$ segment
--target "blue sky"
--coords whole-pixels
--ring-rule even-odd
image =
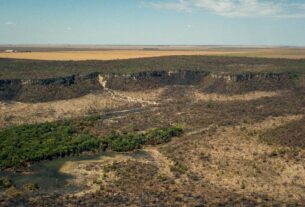
[[[191,45],[205,45],[209,44],[226,45],[282,45],[305,46],[305,0],[171,0],[0,0],[0,44],[102,44],[135,45],[161,45],[165,44],[180,45],[184,44]]]

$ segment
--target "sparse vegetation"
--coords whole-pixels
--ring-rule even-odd
[[[24,185],[23,188],[28,191],[35,191],[39,190],[39,188],[38,184],[34,183],[28,183]]]
[[[291,84],[303,81],[305,61],[301,60],[219,57],[163,57],[137,60],[105,61],[60,62],[13,60],[6,60],[0,64],[7,66],[0,70],[0,77],[17,77],[28,67],[30,72],[24,76],[36,78],[93,72],[102,67],[101,73],[125,73],[152,70],[156,78],[150,82],[142,72],[142,85],[160,87],[157,70],[181,69],[211,71],[217,75],[223,71],[225,79],[229,73],[241,79],[235,82],[220,78],[207,79],[196,85],[192,85],[192,77],[186,76],[190,81],[191,86],[178,85],[164,81],[157,99],[148,99],[159,103],[155,105],[142,105],[137,102],[115,107],[115,111],[128,111],[135,108],[142,110],[116,114],[111,106],[105,110],[94,108],[88,112],[94,114],[87,117],[75,110],[79,118],[40,124],[13,126],[0,131],[0,144],[1,166],[5,175],[21,169],[21,176],[35,176],[36,168],[51,169],[62,174],[64,182],[52,187],[52,193],[46,189],[40,179],[21,182],[12,175],[13,182],[6,181],[6,195],[23,195],[21,202],[33,206],[97,206],[106,204],[110,206],[154,206],[159,204],[166,206],[303,206],[305,172],[303,167],[305,154],[304,147],[304,85]],[[128,97],[142,98],[151,96],[140,83],[136,89],[134,81],[130,79],[115,80],[118,86],[123,85],[125,91],[113,90]],[[61,108],[50,112],[49,108],[39,107],[43,112],[32,107],[36,114],[28,117],[34,122],[43,121],[48,112],[61,119],[69,113]],[[8,123],[3,128],[14,123],[21,124],[21,120],[16,114],[15,105],[19,107],[18,114],[25,106],[21,103],[8,103],[1,105],[2,109],[11,106],[11,113],[6,113]],[[59,156],[80,155],[76,157],[27,165],[42,159],[55,159]],[[16,199],[0,198],[0,206],[14,206]],[[185,132],[180,138],[162,145],[182,133],[182,127],[171,124],[181,123]],[[106,97],[102,92],[94,102],[99,102]],[[106,150],[129,153],[108,152],[99,154],[94,152]],[[76,108],[75,102],[67,100],[67,106],[72,105]],[[39,185],[39,191],[35,186],[36,180]],[[202,96],[196,99],[195,92]],[[72,192],[70,186],[77,189]],[[58,189],[62,194],[54,193]],[[87,101],[85,105],[92,105]],[[41,175],[45,178],[49,175]]]
[[[277,59],[256,58],[236,57],[210,56],[173,56],[171,57],[164,57],[146,58],[125,60],[93,61],[44,61],[4,59],[0,59],[0,79],[17,79],[21,77],[24,79],[40,79],[54,77],[61,77],[73,74],[86,74],[94,72],[107,73],[119,73],[124,74],[147,71],[165,70],[169,71],[176,70],[189,70],[214,72],[214,73],[226,71],[228,73],[257,72],[294,72],[304,74],[305,60]]]
[[[175,174],[176,172],[177,177],[179,174],[185,174],[187,171],[188,170],[186,166],[185,166],[179,162],[174,162],[176,163],[172,166],[171,167],[171,172],[172,170]]]
[[[303,119],[295,121],[292,122],[286,125],[278,127],[274,129],[266,131],[265,133],[260,136],[260,140],[267,144],[272,145],[277,145],[282,146],[284,147],[280,147],[275,150],[274,154],[285,154],[285,152],[289,151],[289,147],[292,148],[305,148],[305,135],[304,137],[305,129],[305,118],[303,118]]]
[[[301,73],[297,72],[290,72],[288,73],[290,78],[293,79],[299,79],[301,75]]]
[[[0,178],[0,188],[6,188],[4,189],[9,188],[13,186],[13,183],[11,179],[7,177],[2,177],[4,178]]]

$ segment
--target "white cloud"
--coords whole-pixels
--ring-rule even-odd
[[[10,21],[6,21],[8,22],[5,22],[5,25],[11,26],[9,25],[14,25],[14,23]]]
[[[189,6],[187,1],[185,0],[180,0],[177,2],[160,3],[150,3],[149,5],[154,8],[159,9],[163,9],[174,10],[178,11],[191,12],[192,9]]]
[[[188,24],[189,25],[185,25],[185,27],[190,29],[190,28],[194,27],[192,25]]]
[[[185,11],[190,12],[194,10],[198,10],[213,13],[217,15],[231,17],[267,17],[290,18],[305,18],[305,3],[292,3],[285,0],[226,0],[172,0],[169,2],[149,3],[153,8],[162,9],[174,10],[179,11]]]

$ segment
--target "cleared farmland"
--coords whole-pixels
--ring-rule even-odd
[[[224,51],[155,51],[133,50],[111,50],[107,51],[68,51],[46,52],[27,52],[5,53],[0,53],[0,57],[3,58],[29,59],[40,60],[105,60],[126,59],[136,58],[155,57],[165,56],[188,55],[225,55],[234,54],[240,52]]]
[[[75,49],[75,50],[66,51],[66,49],[58,49],[58,51],[48,51],[46,47],[43,51],[39,51],[25,52],[20,51],[11,53],[0,52],[0,58],[24,59],[41,60],[55,60],[59,61],[70,60],[74,61],[89,60],[108,60],[125,59],[144,58],[151,57],[174,56],[178,56],[182,55],[189,56],[203,55],[214,56],[226,56],[249,57],[283,58],[296,59],[305,59],[305,49],[300,48],[298,49],[274,48],[215,48],[205,49],[199,50],[195,48],[169,50],[159,49],[148,50],[142,49],[110,49],[104,50],[100,49],[94,50],[79,50]]]

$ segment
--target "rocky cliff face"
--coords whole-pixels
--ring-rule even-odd
[[[191,71],[186,70],[182,71],[156,71],[125,74],[106,74],[92,73],[84,76],[74,75],[56,78],[32,80],[0,80],[0,100],[11,100],[29,102],[47,101],[72,98],[84,95],[89,93],[103,90],[103,88],[107,88],[115,90],[141,90],[173,85],[198,85],[204,92],[231,93],[240,93],[258,90],[269,90],[288,89],[294,87],[294,79],[287,73],[254,73],[232,74],[217,74],[201,71]]]
[[[0,80],[0,100],[9,100],[14,99],[17,93],[21,88],[22,84],[20,83],[23,81],[19,80]]]
[[[116,90],[138,90],[154,88],[169,85],[193,85],[202,83],[203,79],[209,74],[207,72],[193,71],[154,71],[150,72],[144,72],[128,74],[123,75],[111,74],[107,74],[103,76],[104,80],[107,80],[106,87]]]
[[[285,79],[290,76],[289,75],[288,73],[245,73],[241,74],[211,74],[211,77],[215,79],[222,79],[227,81],[228,82],[237,82],[248,81],[256,79],[256,80],[260,79],[265,80],[271,80],[281,81],[281,79]]]
[[[0,80],[0,100],[12,100],[26,102],[39,102],[56,100],[61,99],[67,99],[76,97],[84,95],[94,91],[101,90],[101,88],[97,81],[98,73],[94,73],[85,76],[71,75],[71,76],[55,78],[46,79],[24,80]]]
[[[290,89],[295,87],[295,82],[296,80],[291,77],[289,73],[245,73],[241,74],[211,74],[210,77],[205,80],[203,87],[204,91],[208,92],[225,93],[241,93],[253,91],[258,90],[275,90]]]

